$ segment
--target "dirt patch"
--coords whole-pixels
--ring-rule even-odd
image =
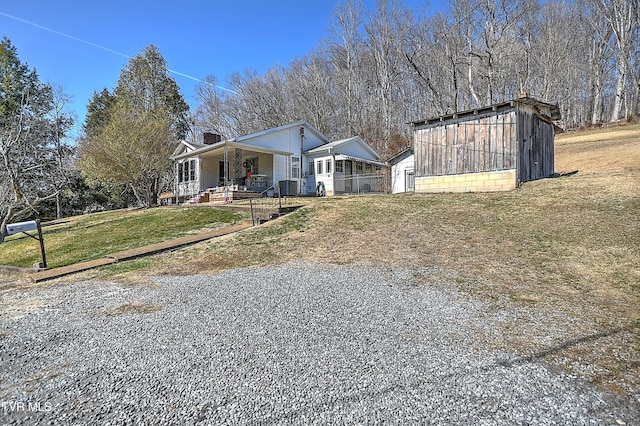
[[[105,311],[106,314],[112,316],[120,315],[128,313],[135,313],[144,314],[156,312],[160,311],[162,309],[162,305],[156,304],[152,304],[140,302],[130,302],[109,309]]]
[[[5,297],[0,305],[3,311],[0,317],[5,321],[9,321],[21,318],[34,313],[42,311],[47,304],[39,298],[17,298]]]

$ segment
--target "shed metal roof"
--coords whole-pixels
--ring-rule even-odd
[[[561,119],[560,111],[557,103],[544,102],[527,96],[524,96],[513,100],[494,104],[489,106],[462,111],[411,122],[414,127],[443,123],[451,120],[462,119],[470,117],[485,115],[489,115],[493,113],[498,113],[511,110],[518,103],[528,105],[536,109],[541,119],[549,122]],[[550,115],[544,114],[539,110],[542,108],[549,109]]]

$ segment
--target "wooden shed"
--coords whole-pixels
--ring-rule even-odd
[[[554,172],[554,146],[555,126],[553,122],[560,119],[558,104],[543,102],[523,95],[518,99],[481,108],[413,122],[415,165],[415,192],[459,192],[512,190],[524,182],[552,176]]]

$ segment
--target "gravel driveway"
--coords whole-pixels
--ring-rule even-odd
[[[488,306],[438,286],[431,285],[410,271],[296,263],[279,266],[230,270],[215,276],[158,277],[155,286],[131,286],[102,282],[63,283],[24,291],[4,291],[0,321],[0,424],[209,424],[406,423],[435,424],[639,424],[637,401],[629,402],[607,395],[563,373],[507,353],[492,351],[484,341],[505,314],[488,314]]]

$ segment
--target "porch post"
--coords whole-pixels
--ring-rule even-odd
[[[224,182],[225,188],[228,186],[229,176],[228,151],[228,147],[225,143],[224,150],[224,160],[223,158],[224,166]]]
[[[239,186],[241,178],[243,176],[242,169],[242,164],[243,150],[239,148],[236,147],[234,151],[234,174],[235,184]]]
[[[336,186],[336,178],[335,180],[336,172],[336,165],[335,152],[332,147],[332,171],[331,176],[332,180],[333,194],[331,195],[335,196],[337,195]]]
[[[174,161],[174,190],[175,204],[177,205],[179,204],[178,185],[179,187],[178,179],[179,181],[178,170],[179,166],[178,165],[178,160]]]

